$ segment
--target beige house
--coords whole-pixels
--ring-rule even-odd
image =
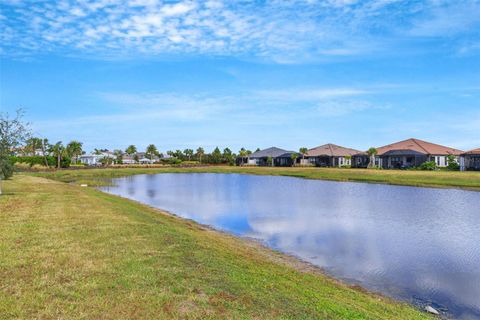
[[[449,164],[447,162],[448,156],[453,155],[457,159],[464,152],[460,150],[445,146],[413,138],[405,140],[377,148],[377,154],[375,157],[375,165],[382,168],[403,168],[416,167],[427,161],[434,161],[438,167],[445,167]]]
[[[352,156],[361,152],[361,151],[349,148],[344,147],[329,143],[329,144],[322,145],[311,149],[306,153],[305,158],[310,164],[321,167],[334,167],[351,166],[352,162]]]

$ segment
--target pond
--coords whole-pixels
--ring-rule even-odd
[[[456,318],[467,319],[480,319],[480,192],[449,189],[439,189],[313,180],[288,177],[229,174],[208,174],[204,173],[140,175],[113,180],[114,186],[100,189],[169,211],[177,215],[241,236],[254,238],[273,248],[298,257],[322,268],[328,273],[349,283],[358,284],[368,289],[420,306],[430,305]]]

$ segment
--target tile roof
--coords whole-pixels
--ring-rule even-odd
[[[467,155],[480,155],[480,148],[476,148],[478,149],[475,149],[468,151],[463,154]]]
[[[274,158],[279,157],[290,157],[292,153],[296,153],[292,151],[289,151],[274,147],[273,147],[255,152],[250,155],[249,154],[249,158],[261,158],[270,157]]]
[[[323,156],[350,156],[361,153],[361,151],[349,148],[347,148],[333,144],[329,143],[330,144],[327,144],[310,149],[307,153],[306,156],[314,157]]]
[[[463,153],[463,151],[456,149],[432,143],[417,139],[412,138],[398,142],[392,144],[377,148],[377,154],[382,155],[390,151],[397,150],[411,150],[420,153],[428,155],[447,155],[445,154],[459,155]]]

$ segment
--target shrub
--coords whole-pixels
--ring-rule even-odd
[[[175,165],[183,163],[181,162],[183,161],[177,158],[173,157],[171,158],[165,158],[167,159],[162,158],[161,161],[162,163],[170,165]]]
[[[21,157],[13,157],[14,164],[15,163],[26,163],[32,166],[36,164],[39,165],[45,165],[45,158],[42,156],[23,156]],[[46,156],[47,162],[49,166],[56,166],[56,158],[52,156]]]
[[[2,179],[2,180],[10,178],[13,174],[14,170],[14,163],[12,158],[10,157],[1,157],[0,155],[0,179]]]
[[[456,160],[455,156],[451,155],[450,154],[447,158],[447,170],[456,171],[458,171],[460,168],[459,164],[456,161]]]
[[[435,161],[429,161],[421,164],[418,168],[418,169],[423,170],[435,170],[437,169],[437,165],[436,165]]]

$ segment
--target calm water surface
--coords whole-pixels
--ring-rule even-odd
[[[286,177],[261,176],[228,174],[158,174],[154,175],[139,175],[114,180],[115,186],[101,189],[108,192],[136,200],[238,235],[255,238],[276,249],[292,254],[323,268],[333,276],[417,305],[429,304],[457,318],[466,319],[480,319],[480,192],[445,189],[437,189],[311,180]]]

